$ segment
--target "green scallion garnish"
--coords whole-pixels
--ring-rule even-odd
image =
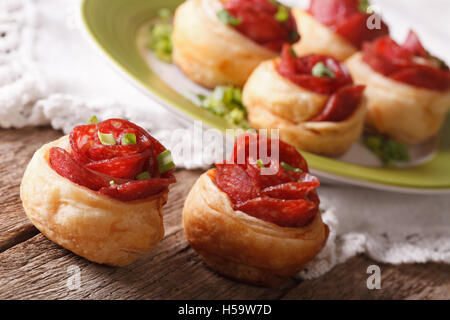
[[[111,187],[112,186],[115,185],[115,181],[113,180],[112,179],[109,183]]]
[[[137,143],[136,136],[134,133],[127,133],[122,137],[121,142],[121,144],[124,145],[136,144]]]
[[[160,174],[164,173],[170,170],[175,167],[170,150],[166,150],[162,152],[156,157],[158,162],[158,170]]]
[[[282,162],[280,163],[283,168],[287,171],[292,171],[298,173],[302,173],[303,171],[301,169],[297,168],[295,168],[284,162]]]
[[[172,60],[172,55],[173,47],[171,39],[171,35],[173,29],[171,21],[172,14],[170,10],[163,8],[158,11],[159,19],[152,23],[150,27],[150,40],[147,46],[154,52],[158,59],[165,62],[170,63]]]
[[[100,142],[104,145],[116,145],[116,141],[113,135],[114,134],[110,134],[102,133],[99,131],[98,132],[98,136],[100,140]]]
[[[94,115],[88,120],[88,124],[98,124],[98,120],[96,116]]]
[[[366,135],[363,140],[365,146],[377,156],[382,162],[384,166],[389,166],[396,162],[404,162],[409,161],[409,153],[407,145],[380,135]]]
[[[162,19],[170,19],[172,15],[172,13],[170,9],[164,8],[162,8],[158,10],[158,17]]]
[[[261,159],[257,159],[259,160],[256,160],[256,163],[259,167],[264,168],[265,167],[263,161]]]
[[[239,26],[242,22],[243,21],[239,18],[234,17],[230,12],[225,9],[221,9],[217,14],[217,16],[222,23],[233,26]]]
[[[335,74],[333,70],[329,68],[322,62],[317,62],[312,69],[312,75],[316,77],[322,77],[335,78]]]
[[[358,7],[359,11],[363,12],[364,13],[370,13],[369,10],[370,5],[370,1],[368,0],[359,0],[359,4]]]
[[[141,173],[136,176],[136,179],[139,180],[150,179],[151,177],[151,176],[148,171],[145,171]]]
[[[200,94],[195,95],[195,103],[205,109],[214,114],[223,118],[230,123],[245,129],[249,128],[247,120],[247,113],[245,108],[242,103],[242,92],[240,88],[236,88],[232,86],[219,86],[214,89],[214,91],[208,96]]]
[[[280,22],[286,22],[289,18],[289,12],[287,8],[288,7],[282,6],[284,5],[280,5],[279,4],[277,13],[275,15],[275,19]]]

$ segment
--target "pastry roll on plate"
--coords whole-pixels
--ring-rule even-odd
[[[347,65],[356,82],[366,85],[367,105],[368,110],[367,119],[368,126],[401,142],[412,144],[421,143],[437,135],[442,126],[450,106],[450,74],[448,66],[442,61],[432,56],[425,50],[416,34],[411,31],[405,43],[401,46],[387,36],[365,45],[362,53],[357,53],[347,61]]]
[[[278,56],[283,43],[288,42],[292,43],[298,40],[295,21],[288,8],[270,0],[229,0],[225,1],[213,0],[188,0],[176,9],[172,38],[174,47],[173,60],[190,79],[206,87],[213,88],[219,85],[231,85],[242,86],[252,71],[260,62]]]
[[[331,57],[319,55],[311,55],[303,57],[297,57],[291,48],[287,44],[283,49],[281,59],[275,59],[264,62],[252,73],[243,90],[243,102],[247,109],[249,121],[252,127],[259,129],[280,129],[280,137],[287,142],[303,150],[329,156],[337,156],[345,153],[359,137],[363,129],[366,110],[363,92],[365,87],[353,85],[353,81],[343,63]]]
[[[21,185],[20,194],[26,214],[32,223],[48,238],[69,250],[93,262],[115,266],[124,266],[130,264],[153,247],[163,238],[164,233],[162,209],[168,198],[168,186],[175,182],[170,152],[143,129],[132,123],[119,119],[111,119],[103,122],[79,126],[73,129],[70,135],[42,146],[34,155],[26,169]]]
[[[364,41],[371,41],[381,36],[389,34],[389,30],[386,24],[381,20],[380,16],[367,13],[367,8],[361,0],[311,0],[309,9],[307,11],[299,9],[293,9],[293,13],[297,22],[299,32],[301,36],[301,41],[294,45],[294,49],[299,56],[314,54],[330,55],[340,60],[345,60],[353,54],[360,50]],[[373,24],[374,28],[370,29],[367,27]]]
[[[216,164],[216,168],[204,173],[193,186],[185,202],[183,213],[183,225],[188,242],[201,256],[210,267],[222,275],[248,283],[266,286],[276,286],[297,273],[320,252],[327,240],[329,230],[322,220],[319,210],[319,199],[315,189],[320,185],[318,179],[309,174],[306,162],[294,147],[278,140],[271,140],[261,135],[245,134],[238,137],[231,160],[225,163]]]

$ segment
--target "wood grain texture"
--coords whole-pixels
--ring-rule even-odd
[[[220,277],[208,268],[186,242],[181,225],[181,212],[185,197],[201,171],[183,171],[176,172],[178,183],[171,188],[168,204],[164,207],[165,238],[150,253],[126,268],[112,268],[96,264],[79,257],[48,240],[26,220],[19,198],[19,184],[25,167],[33,152],[44,143],[59,137],[61,133],[45,128],[1,131],[3,138],[0,144],[0,172],[3,177],[0,182],[0,299],[280,299],[450,299],[450,265],[433,264],[393,266],[381,264],[382,281],[380,290],[368,290],[366,284],[368,275],[366,271],[368,266],[377,263],[364,256],[358,256],[341,265],[336,266],[332,271],[316,280],[300,282],[293,279],[280,288],[268,289],[245,285]],[[70,266],[77,266],[81,272],[80,289],[72,290],[66,285],[71,275]]]
[[[2,138],[0,144],[0,245],[0,252],[37,234],[38,232],[26,218],[19,197],[19,188],[22,176],[26,166],[33,154],[42,144],[57,139],[63,133],[45,128],[27,128],[20,130],[0,130],[0,134]]]

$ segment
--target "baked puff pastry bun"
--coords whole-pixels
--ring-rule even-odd
[[[174,48],[173,55],[173,60],[190,79],[208,88],[213,88],[219,85],[229,85],[242,86],[252,71],[260,62],[277,56],[284,42],[294,42],[298,40],[295,21],[288,8],[270,0],[230,0],[226,1],[212,0],[188,0],[177,8],[174,18],[174,27],[172,38]]]
[[[270,60],[262,63],[251,75],[243,90],[243,102],[247,109],[249,122],[253,128],[262,129],[279,129],[281,138],[287,142],[303,150],[329,156],[337,156],[345,153],[359,137],[363,129],[366,110],[363,94],[364,86],[355,86],[344,64],[331,57],[319,55],[311,55],[298,58],[287,44],[283,50],[281,59]]]
[[[381,38],[372,43],[365,44],[363,52],[354,55],[347,62],[347,66],[356,82],[366,85],[367,105],[368,110],[367,123],[369,127],[398,141],[410,144],[419,144],[437,135],[442,126],[450,106],[450,74],[448,66],[440,60],[432,56],[425,50],[415,32],[410,32],[405,44],[400,45],[388,37]]]
[[[130,264],[152,248],[163,238],[164,232],[162,213],[162,207],[167,202],[169,184],[175,182],[170,154],[161,144],[141,128],[125,120],[112,119],[103,122],[79,126],[73,129],[71,135],[45,145],[35,153],[25,171],[20,189],[20,194],[26,214],[30,220],[46,237],[67,249],[91,261],[112,266],[124,266]]]
[[[345,60],[353,54],[360,50],[364,41],[371,41],[381,36],[389,34],[389,30],[386,24],[381,20],[380,16],[367,12],[367,8],[361,6],[361,0],[311,0],[309,10],[294,9],[293,13],[298,25],[298,29],[301,36],[301,41],[294,45],[295,52],[300,56],[312,54],[319,54],[332,56],[339,60]],[[373,23],[373,30],[367,27]]]
[[[263,286],[277,286],[297,273],[320,252],[327,240],[329,230],[322,220],[319,210],[319,199],[315,188],[320,185],[318,179],[309,174],[307,164],[295,148],[281,141],[268,139],[264,136],[252,134],[245,134],[238,137],[231,162],[216,164],[216,168],[207,172],[200,177],[191,190],[185,202],[183,213],[183,226],[188,241],[211,268],[220,274],[240,281]]]

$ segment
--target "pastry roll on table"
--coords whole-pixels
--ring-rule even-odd
[[[338,156],[346,152],[359,137],[363,129],[366,110],[365,105],[364,86],[355,86],[344,64],[331,57],[319,55],[311,55],[299,58],[287,44],[283,50],[281,59],[275,59],[264,62],[252,73],[243,90],[243,102],[247,109],[249,122],[255,129],[279,129],[281,139],[303,150],[329,156]]]
[[[358,53],[347,60],[347,65],[355,81],[366,86],[367,106],[367,125],[371,128],[398,141],[410,144],[419,144],[437,135],[441,129],[447,113],[450,107],[450,74],[448,66],[442,61],[431,55],[425,50],[416,34],[411,30],[405,43],[400,45],[388,37],[378,39],[372,43],[365,44],[362,53]]]
[[[102,122],[79,126],[73,129],[70,135],[42,146],[33,156],[25,171],[20,188],[20,194],[25,212],[30,221],[48,238],[69,250],[91,261],[112,266],[124,266],[130,264],[155,246],[164,236],[162,209],[168,198],[168,186],[176,181],[173,172],[170,152],[143,129],[127,121],[119,119],[112,119]]]
[[[172,38],[174,48],[173,60],[190,79],[208,88],[213,88],[219,85],[229,85],[242,86],[252,71],[260,62],[274,57],[278,55],[284,42],[292,43],[298,40],[295,21],[289,9],[273,1],[267,0],[230,0],[226,1],[212,0],[187,0],[176,9],[174,20],[174,27]]]
[[[297,273],[320,252],[327,240],[329,231],[327,225],[323,223],[319,209],[319,199],[315,188],[319,186],[317,178],[309,174],[306,162],[294,147],[278,140],[270,140],[264,136],[253,134],[245,134],[238,137],[231,161],[218,164],[199,178],[191,190],[185,202],[183,213],[183,226],[188,241],[211,268],[220,274],[240,281],[263,286],[275,286],[279,285]],[[271,152],[267,158],[259,154],[265,145]]]
[[[301,39],[294,47],[295,52],[300,56],[312,54],[319,54],[332,56],[339,60],[345,60],[353,54],[360,50],[364,41],[371,41],[381,36],[389,34],[389,30],[386,24],[381,20],[380,16],[368,13],[366,7],[361,7],[361,0],[311,0],[309,10],[293,9],[293,13],[296,20]],[[373,24],[373,30],[367,27]]]

